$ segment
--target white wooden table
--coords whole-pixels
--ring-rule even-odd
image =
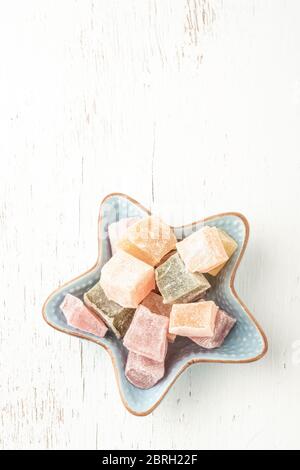
[[[300,228],[299,211],[300,189],[300,77],[299,26],[300,4],[298,0],[26,0],[0,1],[0,154],[1,158],[0,209],[0,284],[1,288],[0,367],[0,446],[7,449],[74,448],[120,449],[300,448],[300,385]],[[271,343],[268,358],[250,365],[202,365],[191,368],[181,378],[153,414],[141,419],[128,414],[120,402],[109,356],[97,346],[53,331],[42,321],[41,308],[45,297],[58,285],[88,269],[96,259],[97,216],[100,199],[112,191],[125,192],[162,215],[166,221],[178,224],[223,211],[242,211],[249,219],[252,230],[249,247],[239,272],[236,287],[265,330]]]

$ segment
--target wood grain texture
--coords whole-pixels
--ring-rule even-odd
[[[1,287],[0,344],[0,447],[5,449],[140,448],[163,449],[194,448],[299,448],[300,324],[299,216],[300,86],[299,18],[300,6],[298,0],[126,0],[64,0],[60,2],[41,0],[0,2],[0,152],[2,165],[0,191],[0,283]],[[129,415],[120,402],[108,355],[96,345],[57,333],[42,322],[41,305],[51,289],[91,267],[97,256],[97,216],[100,199],[112,191],[126,192],[176,225],[223,211],[235,210],[247,214],[252,228],[250,243],[237,279],[237,290],[265,329],[271,343],[267,359],[250,365],[199,365],[185,372],[155,412],[144,419]]]

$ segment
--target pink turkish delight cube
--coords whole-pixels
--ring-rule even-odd
[[[152,290],[144,300],[143,299],[142,305],[148,308],[152,313],[159,314],[165,316],[169,318],[171,313],[172,305],[168,304],[164,304],[162,296],[158,294],[153,291]],[[167,337],[168,341],[173,343],[176,339],[176,335],[169,333],[168,332]]]
[[[124,345],[128,350],[136,353],[158,362],[163,362],[167,352],[167,336],[169,321],[167,317],[153,313],[147,308],[140,304],[136,311],[130,326],[125,335],[124,340]]]
[[[91,311],[85,306],[81,300],[70,294],[67,294],[64,299],[60,307],[63,313],[66,318],[68,324],[73,327],[100,337],[104,337],[108,329],[104,323],[100,318],[95,317]]]
[[[147,389],[153,387],[164,375],[165,369],[164,362],[158,362],[133,352],[129,351],[126,365],[125,374],[128,380],[135,386],[142,389]]]
[[[212,349],[220,347],[236,323],[236,319],[235,319],[222,310],[219,309],[216,319],[214,335],[213,337],[205,337],[201,338],[191,337],[190,339],[200,346],[207,349]]]

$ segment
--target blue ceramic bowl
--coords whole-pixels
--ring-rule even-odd
[[[43,315],[46,322],[54,328],[65,333],[95,342],[107,350],[112,360],[121,397],[124,404],[131,413],[141,416],[147,415],[156,408],[175,381],[186,368],[194,363],[209,362],[232,363],[245,363],[255,361],[261,358],[266,354],[268,346],[265,334],[247,308],[237,295],[234,288],[234,280],[237,269],[246,247],[249,235],[249,228],[247,220],[241,214],[235,213],[220,214],[187,226],[174,228],[177,238],[182,239],[182,232],[186,236],[204,224],[223,229],[238,242],[238,249],[216,279],[209,295],[219,306],[237,319],[237,324],[225,341],[222,347],[214,350],[206,350],[201,348],[187,338],[178,337],[174,343],[169,345],[166,363],[166,372],[164,378],[152,388],[148,390],[138,389],[128,382],[124,374],[127,352],[122,343],[110,332],[103,338],[99,338],[93,335],[74,328],[68,325],[59,307],[65,295],[71,293],[81,298],[85,292],[99,280],[101,269],[111,256],[111,251],[108,236],[108,225],[124,217],[143,217],[150,212],[125,194],[111,194],[104,199],[100,207],[99,220],[99,234],[98,239],[99,251],[98,260],[93,268],[53,292],[46,301],[43,308]]]

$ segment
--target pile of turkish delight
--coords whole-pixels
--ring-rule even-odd
[[[210,287],[209,276],[216,277],[236,250],[238,245],[227,233],[213,226],[204,226],[178,242],[173,230],[156,216],[151,216],[141,219],[129,218],[113,223],[108,227],[112,256],[102,268],[99,281],[84,294],[83,301],[68,293],[60,307],[69,325],[103,338],[109,329],[123,344],[128,351],[125,373],[127,378],[134,386],[144,389],[151,388],[164,376],[168,345],[176,340],[176,336],[187,337],[202,348],[211,349],[220,347],[237,321],[216,305],[214,301],[206,300],[206,294]]]

